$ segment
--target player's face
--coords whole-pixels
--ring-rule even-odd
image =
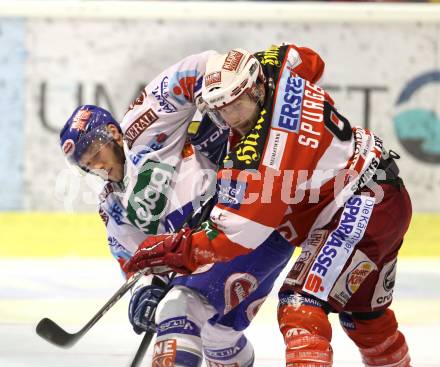
[[[246,92],[238,98],[233,102],[226,106],[219,109],[218,111],[223,119],[230,127],[236,130],[242,134],[246,134],[254,125],[259,112],[259,106]]]
[[[93,173],[98,175],[106,181],[121,182],[124,176],[124,170],[125,158],[123,148],[114,141],[111,141],[98,147],[91,145],[87,151],[82,155],[79,162],[80,166],[85,168]]]

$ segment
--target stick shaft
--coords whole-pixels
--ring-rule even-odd
[[[152,331],[146,331],[144,335],[136,353],[130,365],[130,367],[138,367],[142,361],[143,358],[147,351],[153,337],[155,333]]]
[[[145,332],[144,336],[132,361],[130,367],[138,367],[147,351],[153,337],[155,333],[150,330]],[[198,211],[199,217],[194,227],[197,227],[205,220],[209,213],[211,209],[210,205],[215,198],[211,197],[202,204]],[[166,294],[172,287],[171,283],[174,278],[177,275],[174,271],[171,275],[169,285],[167,291],[163,294],[161,298],[163,298]],[[189,221],[193,215],[192,215],[186,219],[184,223],[181,227],[184,227]]]
[[[36,328],[36,331],[38,335],[47,341],[59,347],[69,348],[82,338],[104,315],[126,292],[132,288],[139,278],[145,274],[149,269],[144,269],[146,270],[137,273],[127,280],[92,318],[76,333],[69,333],[53,321],[47,318],[40,320]]]

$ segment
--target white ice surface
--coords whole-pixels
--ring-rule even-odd
[[[65,259],[31,260],[0,260],[0,367],[7,367],[87,367],[105,367],[128,366],[141,339],[131,331],[126,314],[128,298],[124,298],[97,323],[83,339],[70,349],[60,349],[39,338],[34,332],[37,322],[44,317],[51,318],[69,331],[76,332],[93,316],[123,282],[116,264],[110,260],[89,260],[69,258]],[[440,366],[440,352],[438,345],[438,337],[440,330],[440,260],[405,260],[399,261],[395,295],[393,306],[410,348],[413,366],[428,367]],[[281,278],[277,283],[270,297],[246,332],[256,351],[256,367],[283,366],[284,348],[276,319],[276,294]],[[333,331],[334,366],[362,366],[357,350],[340,328],[336,315],[330,315]],[[149,352],[142,366],[149,366]]]

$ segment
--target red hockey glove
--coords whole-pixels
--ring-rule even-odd
[[[129,261],[124,264],[123,268],[125,272],[135,272],[147,268],[151,268],[153,274],[163,274],[173,271],[184,274],[190,273],[194,267],[190,259],[190,242],[192,230],[187,227],[174,234],[166,234],[150,236],[142,242],[133,256]]]

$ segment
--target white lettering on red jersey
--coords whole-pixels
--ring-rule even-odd
[[[299,247],[306,239],[310,231],[323,227],[355,192],[371,178],[378,166],[382,152],[382,141],[368,130],[351,127],[349,121],[337,111],[330,96],[320,87],[305,79],[299,72],[300,68],[310,64],[299,48],[290,46],[284,54],[272,101],[266,100],[259,119],[249,133],[243,137],[230,154],[226,167],[217,173],[220,187],[219,202],[212,211],[210,229],[214,228],[219,231],[218,236],[209,238],[201,231],[193,234],[192,243],[197,262],[201,264],[208,261],[209,257],[197,259],[201,249],[211,253],[210,259],[234,257],[248,252],[262,244],[275,229],[286,235],[291,244]],[[313,76],[319,76],[323,73],[311,70],[304,73]]]

